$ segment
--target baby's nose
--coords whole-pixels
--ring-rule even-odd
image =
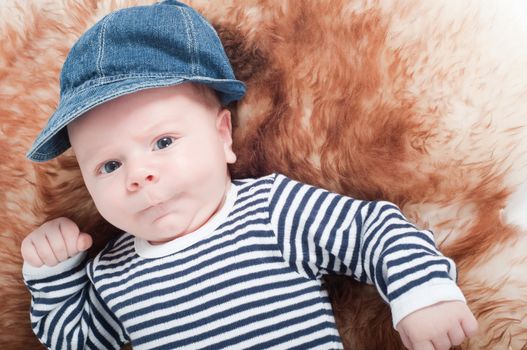
[[[141,169],[136,169],[132,172],[130,174],[127,181],[127,189],[130,191],[136,191],[140,189],[149,184],[155,183],[159,180],[159,176],[157,172],[153,169],[149,169],[139,168]]]

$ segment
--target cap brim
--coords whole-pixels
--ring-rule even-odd
[[[71,94],[61,98],[60,104],[34,142],[31,148],[26,155],[28,159],[37,162],[43,162],[54,158],[61,154],[70,147],[66,126],[73,121],[88,111],[108,101],[124,95],[151,88],[172,86],[187,82],[193,82],[207,85],[218,92],[222,104],[226,105],[243,97],[245,93],[245,85],[239,80],[221,80],[202,77],[180,77],[141,76],[139,77],[128,77],[121,79],[112,79],[96,85],[85,84],[82,88],[76,90]]]

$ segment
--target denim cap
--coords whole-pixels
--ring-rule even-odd
[[[66,126],[89,110],[108,101],[127,94],[150,88],[171,86],[187,82],[201,83],[215,90],[223,106],[240,99],[245,95],[245,85],[234,77],[233,71],[217,33],[209,23],[193,9],[176,1],[165,1],[154,5],[125,8],[109,14],[82,35],[72,48],[62,68],[60,79],[60,101],[58,107],[34,142],[26,157],[33,161],[42,162],[52,159],[61,154],[70,147]]]

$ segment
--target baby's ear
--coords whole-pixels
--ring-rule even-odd
[[[218,114],[216,122],[216,127],[218,131],[220,138],[223,143],[225,156],[227,163],[232,164],[236,162],[236,156],[232,149],[232,132],[231,113],[228,109],[224,108]]]

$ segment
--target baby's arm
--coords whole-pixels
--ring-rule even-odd
[[[90,282],[85,264],[86,250],[92,245],[92,238],[87,234],[81,233],[75,223],[66,218],[59,218],[45,223],[27,236],[22,243],[21,250],[24,261],[23,274],[25,282],[31,294],[31,322],[33,330],[42,343],[52,349],[72,348],[79,349],[119,349],[125,340],[124,330],[104,304]]]
[[[430,349],[434,350],[449,349],[453,346],[460,345],[466,337],[470,337],[476,333],[478,326],[475,318],[470,310],[465,303],[457,301],[445,301],[418,310],[406,316],[397,324],[396,328],[399,333],[404,344],[408,349],[415,350],[426,350]]]
[[[271,221],[277,233],[279,244],[283,249],[284,258],[308,277],[315,278],[328,272],[350,275],[359,281],[374,284],[381,295],[391,306],[393,323],[401,333],[401,337],[409,336],[412,344],[420,340],[423,333],[427,339],[435,338],[435,331],[456,337],[455,342],[459,341],[454,333],[462,319],[475,321],[456,282],[456,270],[454,262],[441,254],[437,249],[431,232],[417,229],[407,221],[395,205],[388,202],[372,202],[357,200],[295,182],[278,174],[273,187],[270,204]],[[471,335],[474,328],[469,321],[463,337]],[[417,315],[420,321],[415,322]]]

